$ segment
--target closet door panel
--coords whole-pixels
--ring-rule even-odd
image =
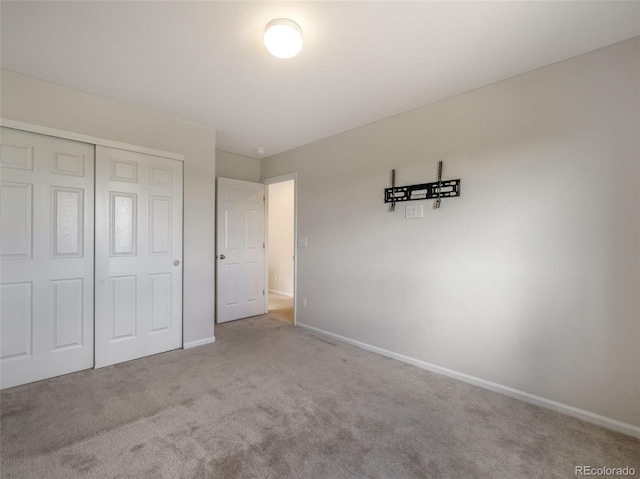
[[[0,324],[0,387],[6,388],[93,367],[94,358],[93,342],[94,330],[93,306],[94,216],[94,146],[88,144],[1,127],[0,132]]]
[[[96,368],[182,347],[182,232],[183,162],[151,155],[97,146],[96,199]]]

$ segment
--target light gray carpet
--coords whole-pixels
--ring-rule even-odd
[[[629,465],[640,471],[640,441],[555,413],[355,348],[294,327],[277,318],[259,317],[216,326],[217,343],[185,351],[179,350],[95,371],[91,370],[4,391],[1,395],[1,477],[6,478],[277,478],[574,478],[574,465],[613,466]]]

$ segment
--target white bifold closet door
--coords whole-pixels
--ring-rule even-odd
[[[95,352],[96,368],[182,347],[182,229],[183,165],[181,161],[111,148],[96,146],[96,226],[95,315],[96,321]]]
[[[93,203],[94,199],[94,146],[86,144],[2,127],[0,131],[0,388],[6,388],[93,367],[94,361],[93,339],[94,247]]]

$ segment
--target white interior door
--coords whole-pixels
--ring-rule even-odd
[[[94,246],[93,228],[94,170],[94,149],[92,145],[1,127],[0,139],[0,387],[5,388],[93,367],[93,278]]]
[[[96,368],[182,347],[182,229],[183,163],[175,160],[111,148],[96,146],[96,153],[96,359]]]
[[[265,251],[264,246],[264,184],[218,177],[217,196],[217,322],[220,323],[265,313],[264,288]]]

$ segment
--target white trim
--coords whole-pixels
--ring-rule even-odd
[[[214,343],[215,341],[215,336],[210,337],[194,341],[186,342],[183,345],[183,349],[188,349],[200,346],[207,344]]]
[[[297,326],[361,348],[369,351],[407,363],[432,372],[446,376],[486,389],[506,395],[523,401],[532,404],[549,409],[625,434],[635,437],[640,438],[640,427],[600,415],[522,391],[506,386],[442,367],[368,344],[316,328],[299,322]]]
[[[158,150],[105,139],[57,129],[18,121],[8,119],[0,118],[0,126],[50,136],[91,144],[129,151],[172,159],[180,161],[184,161],[184,155],[175,153]]]
[[[294,297],[293,293],[290,293],[272,289],[268,289],[269,293],[272,293],[288,297],[292,298]]]
[[[293,275],[293,324],[297,326],[297,280],[298,248],[297,244],[298,240],[297,224],[298,208],[298,176],[297,172],[294,172],[264,179],[261,181],[265,186],[265,223],[268,223],[268,189],[268,185],[293,180],[294,182],[294,252]],[[268,224],[265,224],[265,243],[266,247],[265,266],[265,285],[268,285],[268,253],[269,249],[268,238]],[[265,294],[265,310],[268,311],[268,298]]]

